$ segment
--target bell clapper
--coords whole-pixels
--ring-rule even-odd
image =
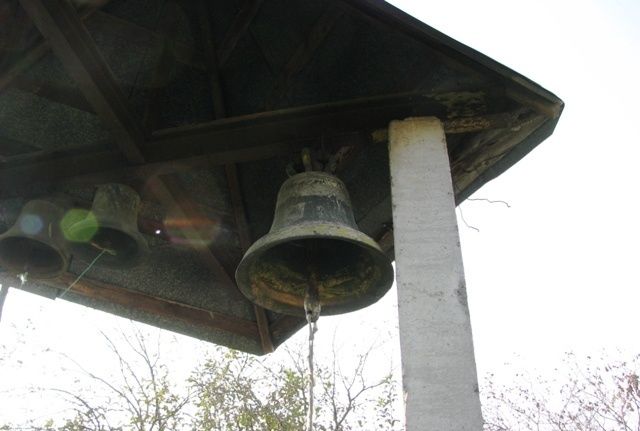
[[[91,241],[90,244],[95,248],[103,252],[104,253],[105,252],[113,256],[117,256],[117,252],[115,250],[104,247],[97,243],[93,241]]]

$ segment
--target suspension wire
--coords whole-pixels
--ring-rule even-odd
[[[307,320],[309,329],[308,350],[309,382],[309,397],[307,421],[307,431],[313,431],[314,415],[314,391],[315,381],[314,358],[314,340],[317,329],[317,321],[319,318],[321,307],[318,288],[315,273],[311,272],[310,281],[305,295],[304,302],[305,315]]]
[[[76,283],[80,281],[80,280],[91,268],[108,249],[104,248],[102,250],[92,261],[78,276],[58,297],[58,298],[62,299],[65,295]]]

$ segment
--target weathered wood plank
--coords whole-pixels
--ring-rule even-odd
[[[213,330],[225,331],[252,339],[257,339],[258,333],[255,322],[238,318],[230,315],[211,311],[176,302],[95,280],[84,278],[71,287],[70,292],[89,298],[119,305],[132,310],[141,310],[151,314]],[[70,285],[76,278],[75,274],[66,273],[56,280],[46,281],[45,284],[62,289]]]
[[[480,133],[472,137],[466,144],[461,146],[465,150],[455,156],[451,164],[452,177],[456,179],[454,184],[456,192],[463,191],[481,174],[492,164],[496,162],[537,129],[548,119],[542,115],[534,113],[515,128],[499,129]]]
[[[469,100],[468,108],[465,112],[465,116],[485,115],[484,106],[478,103],[478,99],[488,97],[486,89],[478,92],[450,93],[427,95],[409,93],[369,98],[280,110],[229,118],[200,124],[156,131],[151,142],[145,144],[144,151],[163,159],[175,159],[186,155],[190,156],[201,153],[253,147],[279,142],[295,142],[358,131],[371,131],[381,128],[385,128],[389,121],[396,118],[406,118],[411,116],[430,115],[447,118],[450,111],[460,112],[465,100]],[[477,112],[478,106],[482,106],[482,112]]]

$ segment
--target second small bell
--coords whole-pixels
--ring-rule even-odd
[[[137,217],[140,198],[136,191],[126,185],[114,183],[99,186],[95,194],[91,211],[81,220],[65,228],[65,234],[72,243],[72,251],[75,256],[86,261],[90,261],[102,253],[98,264],[116,268],[130,267],[136,265],[147,249],[147,244],[137,228]]]
[[[240,289],[250,300],[268,309],[287,314],[304,315],[304,299],[311,286],[316,291],[323,315],[339,314],[362,308],[375,302],[385,294],[393,283],[393,269],[390,261],[373,239],[358,230],[353,214],[349,197],[344,183],[334,176],[320,172],[305,172],[293,176],[284,183],[279,191],[273,224],[269,233],[254,243],[246,253],[236,271],[236,280]]]

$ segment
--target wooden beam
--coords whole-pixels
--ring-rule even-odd
[[[0,134],[0,163],[6,163],[15,158],[23,157],[26,154],[40,153],[42,151],[40,147],[25,143],[9,138],[5,137]]]
[[[330,3],[311,28],[304,42],[300,44],[286,64],[280,74],[275,80],[275,83],[265,103],[265,110],[270,110],[281,98],[285,96],[290,86],[292,79],[303,70],[315,54],[316,50],[320,47],[335,23],[343,15],[343,10],[335,7]]]
[[[178,62],[200,70],[207,69],[201,59],[201,54],[197,52],[190,46],[181,42],[172,40],[143,27],[101,11],[95,8],[88,8],[78,12],[80,19],[84,21],[91,17],[91,26],[108,26],[110,30],[119,32],[128,31],[138,32],[156,39],[158,43],[166,43],[173,58]],[[0,92],[10,85],[15,79],[32,66],[39,60],[52,50],[47,40],[43,40],[31,48],[18,60],[0,75]]]
[[[45,55],[50,52],[50,46],[47,40],[42,40],[30,49],[0,76],[0,92],[1,92],[26,70],[32,66]],[[80,19],[83,20],[87,18],[97,11],[97,8],[89,8],[80,12]]]
[[[151,142],[145,144],[144,152],[164,160],[234,149],[257,147],[278,142],[298,142],[358,131],[371,131],[386,127],[391,119],[415,116],[430,115],[445,119],[464,111],[466,116],[486,115],[485,108],[490,102],[477,103],[479,100],[490,99],[489,89],[475,92],[448,93],[428,95],[410,93],[353,100],[266,112],[218,120],[200,124],[156,131],[153,135]]]
[[[83,278],[70,288],[70,292],[87,298],[119,305],[131,310],[140,310],[150,314],[216,331],[225,331],[255,340],[259,337],[256,322],[238,318],[227,314],[207,310],[150,295],[100,281]],[[76,274],[65,273],[59,279],[43,282],[46,284],[63,290],[76,279]]]
[[[218,67],[222,68],[231,56],[237,44],[247,32],[248,28],[261,7],[263,0],[246,0],[240,11],[238,12],[230,26],[217,52],[218,63]]]
[[[96,11],[87,22],[92,30],[103,31],[106,33],[112,32],[121,35],[126,34],[130,34],[135,37],[151,39],[159,46],[166,46],[169,56],[174,60],[182,64],[202,71],[206,71],[206,64],[204,63],[202,53],[197,50],[191,45],[180,41],[165,32],[157,32],[129,21],[101,11]]]
[[[228,183],[235,217],[239,240],[243,253],[247,251],[253,242],[252,240],[242,196],[242,192],[237,173],[237,168],[235,164],[227,164],[225,168]],[[263,350],[266,353],[272,353],[274,349],[268,318],[265,309],[253,303],[253,305]]]
[[[168,47],[165,42],[162,48],[154,69],[150,82],[149,95],[146,102],[142,121],[145,133],[145,136],[150,136],[160,123],[160,117],[162,89],[165,87],[173,70],[173,64]]]
[[[451,174],[455,181],[456,192],[464,190],[473,182],[491,165],[495,163],[510,152],[515,146],[519,144],[544,124],[549,119],[541,114],[533,113],[523,119],[516,129],[502,129],[492,130],[474,135],[466,144],[459,147],[465,150],[457,154],[451,163]]]
[[[507,129],[518,127],[522,122],[519,118],[526,110],[522,109],[510,112],[483,115],[468,117],[460,117],[442,121],[444,128],[447,134],[458,134]],[[386,143],[388,140],[388,128],[383,128],[373,132],[372,136],[375,143]]]
[[[39,152],[37,157],[33,154],[6,157],[0,160],[0,197],[4,198],[28,195],[29,191],[43,186],[52,187],[59,184],[74,185],[95,185],[108,182],[128,181],[137,179],[144,180],[160,175],[167,175],[195,170],[200,170],[235,162],[241,163],[265,159],[277,155],[286,155],[292,153],[297,146],[289,143],[277,143],[256,148],[225,151],[173,160],[150,162],[143,165],[128,165],[120,152],[103,150],[76,153],[64,152],[59,153]]]
[[[246,217],[246,213],[244,205],[242,191],[237,172],[237,166],[234,164],[229,164],[225,166],[225,171],[229,188],[234,215],[235,217],[239,242],[244,253],[251,246],[253,242],[248,222]]]
[[[11,84],[16,77],[20,76],[23,72],[31,67],[39,60],[47,54],[50,50],[48,43],[42,41],[34,47],[30,49],[17,61],[0,76],[0,93]]]
[[[452,112],[459,112],[467,99],[469,109],[461,110],[472,115],[463,121],[477,126],[502,127],[503,123],[473,119],[476,106],[485,105],[491,113],[492,103],[478,103],[478,99],[490,99],[492,90],[471,92],[435,94],[431,95],[409,94],[396,95],[303,107],[222,119],[191,126],[160,130],[153,133],[152,141],[142,144],[146,164],[138,166],[125,166],[122,156],[108,151],[59,153],[51,155],[49,161],[37,156],[31,159],[22,157],[19,163],[6,163],[0,167],[0,196],[10,196],[39,183],[77,182],[96,183],[124,178],[143,178],[231,163],[251,161],[291,154],[305,146],[314,146],[322,139],[330,145],[333,141],[344,143],[342,136],[349,136],[356,132],[370,133],[379,129],[384,130],[392,119],[431,114],[445,119]],[[461,128],[460,123],[455,117],[445,122],[447,132],[470,132],[478,129]],[[475,112],[480,117],[491,114]],[[454,108],[449,100],[457,100]]]
[[[127,106],[127,102],[112,73],[83,24],[72,4],[64,0],[20,0],[21,5],[27,12],[37,27],[49,42],[56,56],[60,59],[68,74],[76,81],[87,100],[115,136],[116,143],[130,163],[144,163],[144,157],[138,145],[144,141],[143,133]]]
[[[205,54],[210,71],[211,96],[214,109],[215,118],[226,118],[226,111],[218,67],[218,63],[210,20],[210,11],[205,0],[200,0],[198,3],[201,28],[204,40]],[[237,174],[237,168],[235,163],[228,163],[225,167],[238,234],[242,251],[246,252],[252,243],[243,202],[241,189]],[[264,353],[270,353],[275,351],[271,337],[268,318],[265,310],[256,304],[252,304],[257,324],[261,342],[261,346]]]
[[[224,100],[223,89],[219,73],[219,60],[214,41],[213,32],[210,21],[210,14],[209,3],[202,0],[197,0],[197,7],[200,24],[201,33],[203,41],[204,53],[209,75],[209,81],[211,97],[214,111],[214,118],[218,119],[226,117],[226,109]],[[254,0],[248,3],[256,3]]]
[[[36,81],[31,79],[27,79],[23,77],[16,77],[13,82],[13,87],[30,94],[47,99],[53,102],[57,103],[90,113],[94,113],[93,109],[81,92],[73,87],[59,85],[53,82],[41,81]]]

